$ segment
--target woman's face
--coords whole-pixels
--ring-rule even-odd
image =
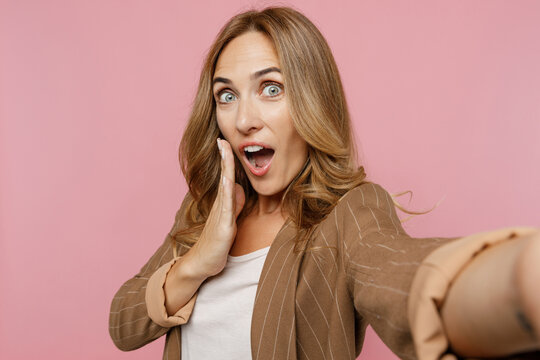
[[[293,125],[288,106],[286,91],[284,87],[278,57],[271,40],[259,32],[248,32],[234,39],[224,48],[217,61],[213,87],[218,125],[222,133],[239,159],[254,189],[260,195],[269,196],[278,194],[284,190],[301,170],[307,158],[307,144],[299,135]]]

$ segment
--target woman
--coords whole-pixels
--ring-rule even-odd
[[[191,116],[180,146],[180,158],[189,189],[166,240],[137,275],[122,286],[111,303],[110,335],[120,350],[133,350],[167,333],[164,358],[353,359],[360,353],[366,327],[369,323],[395,354],[404,359],[433,359],[456,353],[466,356],[497,356],[536,351],[539,347],[538,293],[533,285],[538,276],[539,234],[537,229],[519,227],[492,231],[457,239],[427,238],[417,239],[407,236],[396,214],[393,199],[381,186],[366,180],[363,167],[357,167],[347,107],[338,71],[327,43],[313,24],[303,15],[289,8],[268,8],[260,12],[251,11],[235,16],[224,26],[207,55]],[[482,284],[482,292],[470,291]]]

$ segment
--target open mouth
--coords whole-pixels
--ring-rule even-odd
[[[259,145],[253,145],[244,147],[244,152],[249,163],[256,169],[260,168],[264,168],[271,160],[274,154],[274,150],[269,148],[265,148]]]
[[[249,169],[251,173],[257,176],[262,176],[266,174],[269,170],[275,152],[274,149],[258,144],[250,143],[252,144],[247,144],[241,148],[244,154],[244,161]]]

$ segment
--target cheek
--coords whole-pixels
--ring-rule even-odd
[[[287,123],[291,121],[288,109],[285,102],[266,102],[268,103],[263,103],[259,105],[259,110],[260,114],[263,114],[263,118],[268,122],[278,124],[282,125],[280,126],[288,125]]]
[[[286,143],[286,150],[290,159],[294,162],[304,162],[307,157],[307,144],[303,138],[299,135],[294,126],[292,119],[289,114],[288,109],[282,109],[281,120],[278,126],[282,130],[285,135]]]
[[[223,116],[223,114],[216,113],[217,124],[219,129],[223,136],[227,138],[229,137],[229,132],[230,130],[228,126],[227,125],[226,117]]]
[[[292,118],[288,124],[289,141],[288,139],[290,150],[297,152],[294,154],[300,157],[304,157],[307,152],[307,143],[299,134],[292,123]]]
[[[289,166],[291,166],[291,171],[297,172],[302,167],[305,162],[307,158],[307,144],[294,130],[294,132],[289,139],[287,147],[288,159]]]
[[[307,158],[307,147],[306,143],[302,140],[296,144],[296,147],[294,152],[296,160],[298,164],[303,165],[305,162]]]

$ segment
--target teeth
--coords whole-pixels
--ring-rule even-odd
[[[263,147],[258,145],[254,145],[252,146],[246,146],[244,149],[245,152],[255,152],[259,151],[263,149]]]

